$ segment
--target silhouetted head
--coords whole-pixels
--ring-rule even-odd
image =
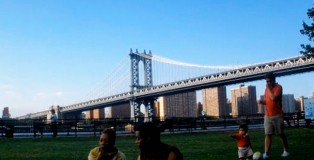
[[[268,85],[271,89],[273,87],[276,82],[276,80],[275,76],[271,71],[269,74],[268,72],[265,76],[267,87]]]
[[[160,128],[153,124],[154,123],[149,122],[148,123],[144,123],[139,125],[135,130],[135,134],[137,138],[136,143],[137,144],[141,147],[148,146],[160,143]]]
[[[270,72],[265,75],[265,79],[275,80],[276,77],[275,76],[273,72]]]

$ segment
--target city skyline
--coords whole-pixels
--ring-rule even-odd
[[[206,115],[213,116],[226,116],[230,115],[234,116],[241,115],[261,113],[265,113],[262,111],[260,111],[260,107],[265,108],[261,106],[258,106],[257,102],[259,99],[263,99],[263,95],[257,96],[256,93],[256,86],[251,86],[253,85],[246,86],[242,83],[236,88],[227,91],[225,86],[215,87],[202,89],[203,94],[201,100],[195,97],[191,99],[189,103],[193,103],[195,100],[195,107],[191,107],[195,109],[194,116],[198,115],[197,110],[199,103],[203,106],[203,111],[205,111]],[[118,105],[113,108],[110,106],[105,108],[89,110],[90,111],[84,111],[86,119],[95,118],[97,119],[102,118],[118,118],[131,116],[130,105],[131,104],[127,103],[122,105]],[[283,94],[283,108],[286,113],[293,113],[297,111],[303,111],[302,106],[298,106],[297,109],[295,102],[301,99],[314,98],[314,92],[312,92],[312,95],[308,97],[295,97],[294,94]],[[163,110],[164,104],[160,106],[160,101],[163,103],[165,97],[167,97],[169,101],[172,96],[172,102],[176,99],[179,100],[181,95],[190,94],[187,92],[185,93],[175,94],[171,96],[163,96],[159,97],[157,103],[154,104],[154,108],[155,116],[161,116],[163,119],[167,112]],[[3,112],[2,118],[11,118],[9,110],[9,107],[4,107]],[[140,106],[141,113],[145,116],[146,114],[146,110],[144,106]],[[176,110],[175,108],[178,108],[182,102],[180,100],[176,107],[171,109],[172,110]],[[239,105],[246,110],[245,113],[239,108]],[[228,98],[226,93],[230,93],[231,97]],[[50,106],[49,109],[55,108],[58,106]],[[223,107],[231,107],[230,110]],[[225,111],[230,111],[229,113],[225,113]],[[241,100],[237,99],[241,96]],[[183,99],[189,99],[188,97]],[[169,104],[165,105],[169,107]],[[177,114],[172,116],[178,116]],[[230,104],[227,103],[229,100]],[[214,98],[218,98],[217,100]],[[242,103],[244,104],[237,104]]]
[[[9,107],[12,118],[49,109],[53,105],[63,106],[78,103],[78,99],[85,95],[105,79],[108,72],[114,72],[115,67],[123,58],[128,57],[130,47],[140,51],[149,50],[154,54],[171,59],[189,63],[216,66],[243,65],[277,60],[300,55],[300,44],[309,44],[308,38],[300,34],[303,20],[308,23],[307,10],[313,6],[312,2],[304,0],[288,2],[284,0],[272,1],[231,1],[227,0],[215,1],[190,1],[186,0],[160,1],[149,1],[127,0],[122,2],[114,1],[97,1],[90,2],[81,0],[57,1],[11,1],[0,1],[0,108]],[[310,72],[302,74],[280,77],[276,80],[284,87],[284,93],[294,94],[296,97],[303,96],[307,97],[311,96],[314,89],[313,79],[314,73]],[[265,85],[264,80],[245,83],[245,85],[256,85],[257,95],[263,94]],[[226,86],[228,90],[235,88],[240,84]]]

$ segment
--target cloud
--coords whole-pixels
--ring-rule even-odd
[[[41,92],[37,93],[33,98],[35,100],[45,100],[49,97],[48,94]]]
[[[10,97],[14,97],[18,95],[17,92],[10,90],[6,90],[8,91],[3,91],[4,95],[5,96]]]
[[[15,87],[13,85],[7,84],[1,84],[0,87],[0,92],[2,95],[3,96],[7,98],[10,98],[15,97],[19,94],[15,91]]]
[[[62,97],[63,96],[63,92],[61,91],[59,91],[54,94],[58,97]]]
[[[14,88],[12,85],[8,84],[2,84],[1,86],[0,84],[0,89],[3,90],[10,90]]]

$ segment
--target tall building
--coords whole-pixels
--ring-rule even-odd
[[[206,113],[206,115],[211,116],[228,116],[230,111],[227,105],[226,87],[225,86],[222,86],[218,87],[203,89],[202,91],[202,95],[203,109]]]
[[[228,110],[227,108],[228,112],[228,116],[232,115],[232,104],[230,99],[227,99],[227,106]]]
[[[283,94],[282,98],[282,102],[283,108],[284,113],[292,113],[296,112],[296,108],[294,96],[293,94]]]
[[[203,116],[203,106],[201,102],[198,102],[197,105],[197,117],[202,116]]]
[[[102,109],[95,109],[87,111],[86,111],[85,115],[86,113],[85,118],[88,119],[103,119],[105,117],[104,108],[100,108]]]
[[[11,117],[10,113],[9,112],[9,107],[4,107],[2,114],[2,118],[5,119],[7,119]]]
[[[155,103],[155,110],[156,116],[161,117],[159,118],[164,119],[165,116],[182,117],[197,117],[197,111],[196,92],[194,91],[190,91],[192,92],[188,92],[171,95],[163,96],[158,98],[157,106]]]
[[[299,111],[304,111],[304,99],[306,99],[302,96],[300,97],[295,99],[296,105],[296,111],[299,112],[297,111],[301,112]]]
[[[231,96],[232,114],[234,116],[238,116],[245,115],[256,114],[258,113],[256,95],[256,87],[254,86],[248,86],[240,85],[239,88],[232,89],[231,92]]]
[[[131,108],[130,103],[127,103],[123,104],[110,107],[111,109],[111,117],[107,117],[106,115],[106,118],[130,118],[131,116]]]
[[[125,104],[117,105],[109,107],[99,109],[89,110],[91,111],[86,111],[86,119],[95,119],[112,118],[128,118],[131,116],[130,105],[131,104],[127,103]]]
[[[304,111],[304,99],[308,99],[302,96],[297,99],[296,100],[296,110],[298,111],[302,111],[300,112]]]

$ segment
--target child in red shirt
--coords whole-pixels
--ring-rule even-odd
[[[239,130],[237,134],[235,134],[229,135],[233,138],[236,139],[238,148],[238,156],[240,160],[245,160],[247,158],[251,160],[253,157],[253,152],[249,135],[248,134],[248,126],[246,125],[240,125],[239,128]]]

